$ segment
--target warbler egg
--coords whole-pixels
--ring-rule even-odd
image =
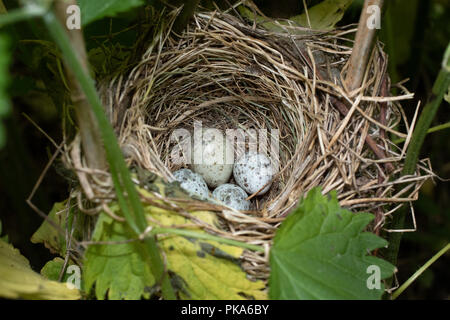
[[[209,190],[203,178],[198,174],[193,172],[189,169],[181,169],[174,172],[173,175],[176,180],[180,183],[181,188],[185,190],[189,195],[193,196],[197,196],[201,198],[208,198]]]
[[[203,132],[202,137],[194,137],[193,160],[192,169],[194,171],[202,176],[209,187],[214,188],[227,182],[230,178],[232,174],[233,168],[234,153],[232,145],[218,129],[205,129]]]
[[[241,210],[245,211],[250,209],[250,201],[245,199],[249,196],[242,188],[233,184],[222,184],[214,190],[212,196],[227,206],[233,208],[237,210]]]
[[[253,152],[248,152],[238,159],[234,165],[233,173],[236,183],[248,193],[251,195],[255,193],[263,187],[265,187],[256,195],[263,195],[269,190],[273,179],[274,170],[270,160],[267,156],[261,153]]]

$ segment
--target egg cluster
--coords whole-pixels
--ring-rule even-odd
[[[232,145],[229,141],[222,136],[216,134],[214,139],[209,135],[204,135],[198,143],[194,143],[193,154],[194,161],[190,169],[181,169],[173,173],[176,180],[180,182],[180,186],[189,194],[205,200],[210,199],[208,186],[212,189],[212,198],[233,209],[246,211],[250,210],[251,204],[250,200],[247,200],[248,196],[255,194],[258,196],[265,194],[271,187],[274,171],[273,167],[270,160],[266,155],[252,151],[245,153],[234,163],[234,153]],[[233,174],[235,184],[230,183],[230,179]]]

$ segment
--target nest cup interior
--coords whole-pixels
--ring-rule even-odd
[[[129,73],[121,73],[105,82],[100,89],[106,110],[119,138],[119,142],[129,165],[135,165],[155,173],[169,181],[173,181],[172,172],[182,166],[172,162],[171,154],[177,142],[172,137],[178,128],[192,132],[195,123],[201,123],[203,128],[216,128],[225,133],[227,129],[241,129],[249,134],[258,133],[258,144],[266,141],[267,151],[278,168],[271,190],[264,195],[253,198],[253,210],[247,213],[231,212],[212,203],[192,200],[195,205],[218,213],[222,228],[213,232],[228,238],[268,247],[280,223],[306,193],[316,186],[320,186],[324,194],[336,189],[339,204],[355,212],[362,211],[376,213],[376,218],[370,227],[371,231],[378,232],[382,227],[386,218],[394,213],[402,204],[414,201],[423,182],[433,175],[426,161],[421,161],[414,176],[401,175],[406,152],[415,123],[408,123],[399,101],[413,96],[402,85],[397,86],[403,94],[396,97],[389,97],[390,82],[386,72],[387,58],[378,42],[371,55],[361,89],[349,94],[343,87],[342,81],[351,52],[352,42],[347,38],[356,31],[350,27],[328,32],[316,32],[287,24],[283,26],[284,32],[270,32],[239,17],[219,12],[197,13],[182,35],[175,35],[171,27],[177,12],[173,11],[171,21],[154,29],[159,31],[140,61]],[[242,259],[242,266],[250,277],[267,280],[269,272],[267,254],[245,250]],[[79,138],[68,153],[67,162],[76,168],[80,162]],[[93,181],[91,189],[102,191],[92,178],[86,177],[88,170],[77,170],[81,182]],[[400,147],[391,141],[402,137],[405,141]],[[373,142],[371,146],[367,142],[368,136]],[[399,132],[400,128],[406,128],[406,132]],[[175,201],[167,198],[166,202],[171,203]],[[386,205],[392,205],[387,212]]]
[[[170,161],[175,142],[173,136],[175,129],[186,129],[192,132],[194,124],[200,122],[204,128],[216,128],[225,133],[227,129],[240,129],[249,134],[266,131],[267,135],[258,135],[259,143],[265,141],[272,159],[277,161],[278,170],[270,190],[265,196],[253,198],[258,215],[266,217],[284,216],[309,189],[320,185],[325,193],[334,189],[338,191],[338,199],[356,207],[367,207],[371,209],[384,204],[371,202],[369,198],[383,187],[378,181],[382,165],[363,141],[369,133],[378,140],[387,158],[398,162],[397,171],[383,174],[385,180],[400,170],[401,150],[389,141],[383,129],[377,126],[381,103],[358,100],[359,109],[346,122],[332,102],[332,97],[342,97],[341,74],[351,53],[350,42],[343,37],[352,31],[344,29],[328,33],[314,33],[294,28],[294,34],[275,34],[250,26],[238,17],[216,13],[196,13],[195,20],[181,36],[174,35],[168,25],[150,46],[139,64],[132,71],[126,81],[116,79],[111,83],[124,89],[118,97],[118,105],[123,105],[124,97],[129,97],[131,104],[121,116],[121,108],[113,109],[113,120],[118,128],[122,146],[129,160],[172,181],[172,172],[181,166]],[[385,77],[386,57],[378,45],[373,53],[360,97],[377,95]],[[392,98],[384,112],[385,129],[394,127],[403,120],[400,105]],[[367,198],[352,205],[353,198]],[[344,95],[344,100],[354,101]]]
[[[282,192],[294,167],[300,166],[298,158],[291,161],[308,134],[307,115],[301,99],[296,98],[297,93],[285,82],[290,80],[274,70],[270,62],[271,57],[268,52],[255,43],[242,42],[242,48],[234,47],[233,42],[237,40],[231,35],[222,39],[215,39],[212,32],[207,39],[201,36],[184,39],[174,47],[170,47],[170,41],[160,55],[150,54],[142,72],[153,74],[148,78],[140,79],[136,84],[136,92],[133,98],[133,105],[141,105],[140,109],[151,135],[153,149],[167,170],[157,172],[164,175],[177,169],[181,166],[174,162],[171,154],[179,141],[174,133],[181,128],[193,133],[196,122],[204,128],[217,128],[225,135],[231,130],[240,138],[246,137],[246,148],[255,147],[254,140],[259,148],[263,148],[272,161],[273,165],[280,169],[275,177],[269,192],[263,196],[254,198],[254,209],[267,208]],[[235,159],[241,156],[244,146],[234,141]],[[249,55],[245,50],[248,45],[254,45],[255,55]],[[222,30],[216,29],[217,34],[223,37]]]

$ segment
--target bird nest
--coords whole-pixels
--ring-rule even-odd
[[[279,225],[305,194],[314,187],[320,186],[324,194],[336,189],[340,205],[356,213],[362,211],[374,213],[376,218],[368,230],[378,234],[389,217],[401,206],[416,199],[421,185],[431,174],[428,164],[422,160],[413,176],[402,176],[401,172],[414,124],[408,122],[399,101],[413,97],[401,84],[396,85],[401,95],[389,96],[391,85],[386,71],[387,59],[380,43],[375,44],[361,88],[349,93],[344,84],[347,63],[352,51],[351,35],[357,31],[351,26],[327,32],[317,32],[291,25],[280,26],[285,32],[271,32],[256,23],[235,15],[217,12],[198,12],[181,35],[174,34],[172,27],[176,12],[159,30],[138,64],[125,74],[118,75],[101,86],[102,98],[128,164],[153,172],[168,182],[174,181],[172,172],[185,165],[170,157],[177,144],[172,135],[180,128],[191,132],[198,123],[205,127],[223,130],[232,129],[251,137],[257,133],[257,145],[263,144],[278,169],[269,192],[261,196],[251,195],[252,206],[249,212],[241,212],[212,203],[195,199],[188,200],[188,207],[217,212],[221,226],[212,228],[202,226],[207,231],[223,237],[269,247]],[[67,154],[67,162],[76,169],[84,190],[90,192],[89,200],[100,203],[114,197],[113,188],[98,182],[95,171],[84,168],[78,139]],[[266,280],[269,273],[267,254],[246,250],[242,257],[242,266],[251,278]],[[158,195],[177,212],[177,200]],[[236,149],[238,153],[250,147],[248,143]]]

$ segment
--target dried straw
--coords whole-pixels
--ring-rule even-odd
[[[361,88],[349,94],[341,83],[352,48],[349,37],[356,31],[350,27],[328,32],[315,32],[291,25],[284,33],[269,32],[255,23],[249,23],[240,17],[220,12],[199,12],[182,35],[176,35],[170,30],[176,10],[171,15],[172,19],[162,27],[138,64],[129,73],[116,76],[102,87],[103,100],[117,133],[128,162],[155,173],[169,181],[173,180],[172,171],[180,167],[171,163],[170,152],[173,147],[170,137],[174,130],[180,128],[192,129],[195,121],[202,121],[203,126],[225,129],[268,129],[269,146],[271,129],[279,130],[279,155],[280,169],[269,192],[265,196],[253,198],[253,211],[242,213],[202,201],[163,198],[168,207],[186,216],[190,216],[187,210],[181,208],[210,210],[218,213],[222,223],[219,229],[192,219],[207,231],[226,237],[254,244],[269,246],[277,228],[286,215],[294,208],[301,197],[314,187],[321,186],[324,194],[336,190],[341,205],[355,212],[365,211],[374,213],[376,218],[370,230],[379,234],[386,217],[391,215],[404,203],[416,200],[419,188],[426,179],[433,176],[429,163],[421,161],[414,176],[400,176],[415,120],[409,124],[399,102],[404,99],[410,99],[413,95],[405,90],[398,96],[385,96],[389,91],[389,80],[386,72],[387,58],[379,42],[374,49]],[[83,160],[76,140],[66,161],[76,169],[87,198],[101,203],[114,196],[112,188],[93,180],[96,174],[83,168]],[[242,259],[244,268],[250,277],[266,280],[269,272],[267,255],[246,251]],[[375,142],[376,155],[366,142],[367,135]],[[403,146],[395,145],[392,141],[399,137],[407,139]]]

